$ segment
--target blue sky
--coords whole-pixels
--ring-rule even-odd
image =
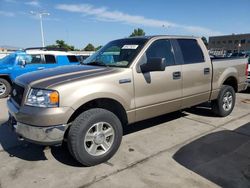
[[[0,46],[7,45],[21,47],[41,46],[41,40],[39,20],[36,16],[30,14],[30,11],[47,11],[51,15],[44,17],[45,44],[53,44],[57,39],[61,39],[78,48],[82,48],[88,43],[93,43],[95,46],[102,45],[113,39],[122,38],[130,35],[134,28],[143,28],[147,35],[162,34],[191,35],[202,36],[206,36],[237,33],[250,33],[250,0],[205,0],[156,0],[152,1],[140,0],[128,0],[124,1],[112,0],[53,0],[0,0]]]

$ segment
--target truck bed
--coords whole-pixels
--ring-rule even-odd
[[[238,78],[238,86],[237,90],[238,92],[245,89],[245,86],[243,87],[245,84],[246,78],[246,67],[248,63],[248,59],[243,57],[237,57],[229,58],[225,57],[227,58],[211,58],[213,69],[212,86],[212,90],[218,90],[221,85],[224,81],[223,78],[228,78],[226,77],[231,76],[237,78]]]

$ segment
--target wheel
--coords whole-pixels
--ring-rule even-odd
[[[0,98],[4,98],[8,96],[11,90],[11,86],[9,82],[7,80],[0,78]]]
[[[217,99],[213,101],[212,102],[212,109],[215,114],[222,117],[228,116],[232,111],[234,107],[235,103],[235,92],[233,88],[233,87],[227,85],[223,85],[221,89]]]
[[[76,160],[85,166],[93,166],[99,164],[108,160],[115,154],[119,147],[122,139],[123,131],[121,123],[117,116],[111,112],[107,110],[98,108],[94,108],[86,111],[79,115],[73,122],[69,130],[68,137],[68,146],[70,152]]]

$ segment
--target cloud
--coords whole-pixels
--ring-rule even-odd
[[[189,33],[203,35],[209,36],[210,35],[217,35],[221,34],[220,32],[211,30],[211,29],[199,26],[185,25],[180,24],[163,20],[153,19],[138,15],[132,15],[119,11],[112,11],[105,7],[94,7],[93,5],[89,4],[58,4],[57,6],[56,4],[56,9],[62,10],[70,12],[79,13],[90,16],[94,16],[95,18],[96,19],[100,21],[119,22],[128,24],[145,26],[152,27],[167,27],[180,29],[184,30]]]
[[[5,2],[10,3],[17,3],[17,1],[15,0],[4,0]]]
[[[32,0],[32,1],[27,2],[24,4],[29,5],[35,7],[40,7],[40,2],[36,0]]]
[[[14,17],[16,15],[12,12],[2,11],[0,9],[0,16],[10,17]]]

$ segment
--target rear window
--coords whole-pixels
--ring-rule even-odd
[[[204,62],[204,56],[202,51],[199,45],[195,39],[177,39],[178,43],[182,52],[184,63],[184,64],[199,63]]]
[[[79,61],[76,56],[72,55],[68,55],[67,57],[70,63],[75,63],[79,62]]]
[[[45,58],[46,64],[55,64],[56,62],[55,56],[53,55],[45,55]]]

